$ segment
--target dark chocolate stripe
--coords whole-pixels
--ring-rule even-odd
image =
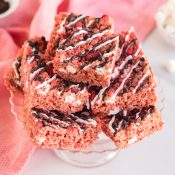
[[[90,59],[89,59],[88,63],[87,61],[84,65],[83,64],[81,68],[83,68],[88,65],[92,63],[97,60],[102,61],[104,62],[101,63],[98,65],[94,67],[94,69],[98,67],[99,68],[104,66],[108,63],[112,61],[112,59],[104,59],[104,61],[103,60],[104,53],[105,54],[111,52],[115,49],[115,46],[111,45],[112,46],[109,46],[106,50],[101,53],[102,52],[98,52],[96,56],[94,56]]]
[[[65,41],[58,49],[65,50],[66,48],[72,46],[70,47],[75,47],[77,43],[77,42],[70,44],[64,44],[69,42],[70,42],[70,41],[72,37],[77,31],[76,31],[69,36],[68,37]],[[84,35],[83,39],[79,40],[78,43],[84,41],[88,40],[89,38],[94,37],[92,36],[97,34],[96,32],[95,34],[92,30],[88,30],[87,28],[82,30],[86,30],[88,33]],[[107,27],[97,33],[101,33],[105,31],[106,30],[108,30],[112,27],[110,26]]]
[[[105,89],[102,94],[101,93],[102,99],[100,100],[104,100],[105,97],[107,93],[111,88],[115,86],[115,84],[120,82],[121,77],[124,72],[125,69],[128,69],[128,64],[131,64],[131,68],[134,64],[135,63],[131,60],[129,60],[125,65],[121,71],[120,69],[120,74],[114,79],[112,79],[109,87],[105,88]],[[128,92],[130,89],[130,87],[127,87],[127,82],[130,86],[132,82],[134,77],[135,77],[134,75],[136,75],[136,69],[134,72],[134,69],[131,75],[132,75],[132,76],[133,77],[128,80],[127,81],[124,86],[126,87],[121,91],[120,91],[118,95],[120,95],[120,96],[124,93]],[[143,67],[144,65],[145,60],[144,58],[140,58],[139,66],[145,68]],[[99,89],[97,89],[99,90],[94,93],[96,94],[95,97],[92,99],[89,100],[93,101],[94,98],[99,95],[99,94],[102,89],[103,88]],[[146,63],[145,66],[147,65]],[[124,76],[123,79],[125,78]]]
[[[112,37],[110,38],[109,38],[106,40],[100,43],[97,43],[93,48],[86,52],[82,54],[75,55],[71,57],[69,58],[71,59],[65,60],[63,61],[66,63],[70,62],[77,58],[80,58],[85,59],[87,55],[91,53],[99,46],[105,42],[109,41],[117,37]]]
[[[144,87],[149,81],[151,77],[152,76],[148,76],[140,85],[136,91],[136,93]]]
[[[82,130],[84,127],[84,123],[80,120],[87,121],[87,123],[89,119],[92,119],[91,114],[87,109],[84,109],[83,111],[72,114],[66,116],[57,110],[45,110],[38,108],[32,108],[31,111],[32,115],[33,115],[37,118],[42,122],[44,126],[54,126],[52,125],[58,126],[62,128],[68,128],[72,126],[72,124],[76,122],[80,127]],[[68,126],[65,126],[66,125]]]
[[[117,134],[118,130],[123,129],[125,129],[132,123],[140,122],[142,120],[150,114],[151,114],[155,111],[155,107],[154,106],[150,106],[148,107],[144,107],[140,109],[138,109],[136,108],[128,112],[128,110],[126,116],[124,115],[124,111],[121,111],[114,115],[107,116],[105,120],[108,120],[109,123],[111,119],[113,117],[115,117],[115,119],[112,124],[111,126],[114,130],[115,131],[114,134],[115,135]]]

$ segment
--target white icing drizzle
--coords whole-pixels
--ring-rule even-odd
[[[115,109],[109,111],[108,115],[114,115],[118,113],[119,111],[120,113],[120,109],[119,108],[115,108]]]
[[[145,79],[146,77],[147,79],[147,77],[150,73],[150,71],[147,71],[142,77],[139,81],[135,88],[133,89],[132,93],[134,94],[137,90],[141,84]]]
[[[77,93],[82,93],[83,94],[86,89],[86,87],[85,87],[80,90],[79,84],[75,85],[71,85],[69,88],[69,89],[74,88],[78,88],[80,91]]]
[[[130,39],[130,35],[133,31],[134,33],[134,27],[133,26],[129,28],[131,29],[128,31],[128,33],[125,38],[125,42],[128,41],[129,37]]]
[[[51,86],[50,86],[49,82],[50,82],[54,79],[56,78],[54,77],[51,78],[39,85],[34,88],[38,89],[38,93],[42,95],[46,95],[49,91]],[[45,89],[40,89],[43,88]]]
[[[136,118],[137,120],[140,116],[139,117],[140,112],[137,112],[136,114]]]
[[[133,25],[128,32],[128,33],[125,37],[125,42],[124,42],[123,43],[120,50],[120,56],[123,50],[124,46],[124,45],[126,41],[128,41],[130,37],[131,33],[135,31]],[[133,56],[138,56],[138,55],[142,48],[140,42],[138,46],[138,47]]]
[[[86,104],[87,109],[89,110],[90,108],[90,104],[89,97]]]
[[[49,65],[52,64],[52,61],[49,61],[45,64]]]
[[[119,123],[117,128],[115,129],[120,128],[121,128],[123,122],[122,119]]]
[[[72,35],[72,38],[82,34],[89,33],[85,30],[82,29],[76,32]]]
[[[111,51],[107,53],[104,53],[103,58],[108,57],[116,53],[115,51]]]
[[[127,110],[123,110],[123,116],[127,116]]]
[[[30,80],[31,80],[39,73],[45,68],[43,67],[42,67],[38,69],[37,70],[30,74]]]
[[[116,115],[112,116],[112,118],[109,123],[108,126],[111,132],[114,133],[115,131],[112,126],[112,125],[115,120],[115,116]]]
[[[27,62],[29,65],[32,61],[33,63],[33,61],[35,58],[35,56],[30,56],[32,57],[28,57]]]
[[[128,35],[126,35],[124,40],[125,40],[122,45],[120,51],[120,55],[121,55],[124,47],[125,41],[126,43],[129,39],[130,37],[130,34],[134,31],[134,27],[131,27],[127,34]]]
[[[126,64],[128,61],[132,59],[132,56],[130,55],[127,57],[126,58],[122,63],[120,66],[114,68],[113,74],[112,75],[112,79],[116,78],[118,76],[119,72],[119,70],[123,69],[123,68]]]
[[[80,118],[78,118],[77,117],[76,122],[78,122],[86,124],[90,124],[94,126],[96,126],[96,124],[97,124],[95,120],[91,119],[88,119],[87,121]]]
[[[71,40],[72,39],[77,36],[83,34],[88,33],[86,30],[82,29],[81,29],[77,31],[71,36]],[[64,41],[63,39],[61,43],[63,44],[67,39],[64,39]]]
[[[95,38],[102,36],[108,32],[109,32],[109,29],[107,29],[101,32],[102,33],[97,33],[93,35],[89,38],[86,40],[81,40],[78,42],[73,46],[69,46],[64,49],[65,51],[70,50],[80,45],[84,44],[89,41],[93,40]],[[59,50],[61,50],[60,48]]]
[[[97,50],[106,45],[114,41],[119,39],[119,36],[117,36],[113,38],[102,43],[94,48],[94,50]],[[109,30],[109,29],[108,28],[108,30]]]
[[[70,22],[67,26],[67,27],[71,27],[70,26],[75,24],[79,21],[86,17],[87,16],[81,15],[74,20]]]
[[[102,60],[106,57],[108,57],[112,55],[113,54],[115,54],[115,51],[111,51],[107,53],[106,53],[102,56]],[[91,62],[93,63],[88,64],[83,67],[84,70],[86,70],[94,64],[95,64],[95,62]],[[98,70],[100,68],[95,68]]]
[[[18,80],[14,80],[17,85],[20,86],[21,86],[21,82]]]
[[[64,90],[59,91],[58,89],[57,94],[60,95],[63,91]]]
[[[101,101],[103,97],[103,94],[107,88],[108,87],[103,87],[105,88],[102,88],[99,92],[94,98],[91,102],[91,105],[95,104],[94,103],[94,102],[99,101]]]
[[[87,27],[88,27],[95,21],[93,20],[89,20],[88,25],[87,23]]]
[[[109,72],[110,72],[110,69],[107,69],[104,67],[97,68],[99,67],[96,68],[96,73],[99,75],[104,75],[104,73]]]
[[[36,51],[36,48],[34,46],[32,49],[32,52]]]
[[[63,31],[64,29],[64,25],[67,19],[67,17],[65,17],[63,21],[62,21],[58,30],[57,29],[57,33],[59,33]]]
[[[127,74],[125,78],[124,78],[122,82],[118,88],[115,92],[110,98],[111,99],[109,99],[105,102],[110,103],[114,103],[115,101],[116,96],[117,96],[120,91],[121,90],[122,90],[125,83],[130,76],[133,70],[133,69],[137,67],[140,61],[138,61],[130,70]]]
[[[141,44],[139,42],[139,45],[135,53],[134,52],[134,56],[138,56],[138,55],[141,50]]]
[[[156,84],[155,83],[151,83],[153,84],[147,89],[150,91],[154,88]]]
[[[67,127],[71,125],[70,124],[60,120],[51,115],[49,118],[48,115],[42,112],[40,112],[40,115],[42,115],[44,119],[48,119],[52,118],[52,119],[57,121],[61,124],[62,124]],[[35,111],[32,111],[32,114],[37,114],[35,115],[39,114]],[[54,115],[54,112],[51,113]]]
[[[34,87],[37,89],[44,88],[42,87],[47,88],[49,87],[50,89],[50,87],[49,83],[55,79],[56,79],[57,75],[55,74],[54,76],[40,84],[40,85]],[[49,85],[49,86],[48,87],[48,85]]]
[[[82,68],[85,70],[86,70],[90,67],[96,63],[94,62],[89,63],[91,64],[87,64]]]
[[[19,64],[19,62],[20,61],[17,60],[13,61],[12,66],[15,73],[16,78],[20,78],[19,74],[16,67],[16,64]]]
[[[79,88],[79,84],[75,85],[72,85],[68,88]]]
[[[79,123],[89,124],[95,126],[97,125],[97,122],[94,120],[90,118],[86,120],[84,120],[80,118],[77,116],[73,115],[74,119],[75,118],[77,119],[75,121]],[[89,114],[89,113],[88,112],[88,114]]]

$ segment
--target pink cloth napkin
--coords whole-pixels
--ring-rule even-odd
[[[24,130],[15,119],[10,111],[9,97],[9,93],[4,86],[2,77],[4,71],[14,57],[19,47],[20,47],[24,40],[34,35],[44,35],[48,39],[53,26],[55,13],[61,11],[66,11],[86,14],[91,15],[96,15],[109,14],[114,20],[116,33],[122,29],[128,29],[131,25],[135,27],[141,41],[143,40],[152,29],[154,25],[154,15],[158,8],[165,0],[125,0],[99,0],[101,1],[93,0],[82,0],[84,1],[76,0],[54,0],[50,1],[44,0],[21,0],[17,10],[12,15],[0,20],[0,95],[0,164],[0,174],[7,175],[16,174],[22,169],[34,148],[29,138]]]

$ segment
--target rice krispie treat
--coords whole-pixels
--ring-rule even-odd
[[[66,46],[67,47],[71,44],[78,41],[79,37],[76,36],[81,36],[81,39],[87,39],[91,36],[89,32],[94,32],[99,33],[100,31],[104,31],[100,34],[96,35],[91,38],[91,40],[94,38],[98,38],[98,35],[105,35],[113,32],[112,20],[109,16],[105,15],[96,18],[94,17],[82,15],[75,14],[73,13],[61,12],[55,16],[55,24],[51,34],[50,39],[47,47],[46,54],[49,58],[54,57],[57,49],[61,48]],[[80,43],[77,47],[82,45],[84,43]]]
[[[25,124],[30,136],[35,144],[36,145],[40,147],[47,148],[54,148],[74,150],[79,150],[83,149],[87,147],[95,141],[98,137],[98,135],[101,130],[101,126],[99,121],[98,118],[93,118],[88,110],[85,109],[80,112],[68,115],[65,115],[61,113],[57,110],[48,110],[40,108],[36,108],[34,107],[29,109],[27,105],[26,107],[25,114]]]
[[[51,38],[46,52],[52,52],[53,48],[54,42],[57,42],[57,46],[54,50],[56,50],[54,54],[55,56],[53,61],[54,71],[60,76],[65,79],[70,80],[74,82],[78,82],[89,83],[90,85],[103,86],[108,86],[110,83],[110,81],[115,62],[118,58],[119,52],[118,44],[119,38],[116,34],[111,34],[111,23],[109,17],[104,15],[100,18],[95,18],[87,16],[64,13],[60,13],[56,18],[55,26],[52,33]],[[59,41],[55,39],[59,37]],[[89,22],[92,21],[92,24]],[[53,55],[52,53],[49,54]]]
[[[147,136],[148,136],[161,129],[163,125],[162,119],[159,112],[158,111],[155,107],[156,106],[148,106],[150,107],[146,107],[138,109],[136,108],[129,111],[130,110],[117,111],[114,114],[104,117],[101,121],[102,128],[105,134],[111,138],[115,143],[118,149],[119,148],[123,148],[128,146],[143,139]]]
[[[22,93],[23,93],[23,92],[20,80],[21,79],[20,72],[21,61],[23,52],[22,49],[19,49],[19,50],[16,57],[13,61],[12,63],[7,69],[4,74],[4,83],[8,90],[15,94]]]
[[[85,85],[80,83],[80,84],[69,82],[71,81],[64,80],[52,71],[52,65],[48,62],[44,62],[44,54],[43,56],[44,50],[40,48],[42,48],[43,38],[35,38],[28,41],[23,45],[23,55],[21,67],[21,80],[24,85],[25,98],[28,98],[28,102],[30,107],[42,108],[48,110],[57,110],[63,113],[68,114],[76,112],[81,111],[87,102],[89,98],[89,94]]]
[[[119,35],[120,37],[120,42],[121,54],[119,59],[116,63],[110,84],[110,86],[102,88],[94,87],[90,87],[91,97],[91,107],[94,113],[102,113],[109,114],[116,110],[122,109],[126,109],[138,108],[155,104],[157,100],[157,97],[155,87],[156,85],[153,73],[151,69],[147,59],[143,53],[143,51],[133,29],[128,32],[123,32]]]

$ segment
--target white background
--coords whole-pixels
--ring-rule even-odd
[[[149,59],[152,66],[156,74],[161,80],[161,86],[163,87],[165,96],[165,108],[162,114],[165,124],[163,129],[161,132],[157,133],[152,136],[147,138],[143,141],[128,148],[124,150],[120,151],[116,158],[107,164],[100,167],[94,168],[80,168],[68,165],[59,159],[51,150],[43,149],[36,149],[33,153],[31,157],[21,173],[21,175],[76,175],[94,175],[98,174],[103,175],[145,175],[175,175],[175,73],[167,73],[162,67],[162,65],[171,59],[175,59],[175,49],[169,45],[162,39],[157,30],[155,30],[149,36],[143,44],[143,47],[146,55]]]

